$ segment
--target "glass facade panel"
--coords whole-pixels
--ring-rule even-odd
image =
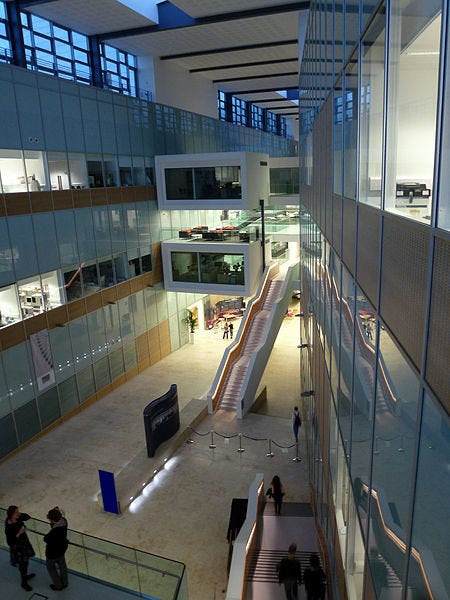
[[[58,384],[74,373],[74,365],[72,349],[70,339],[70,331],[68,326],[63,327],[57,327],[49,330],[50,341],[52,349],[52,353],[55,357],[53,366],[55,374],[55,379]]]
[[[402,215],[429,224],[433,191],[433,178],[439,65],[441,26],[441,1],[434,0],[424,3],[416,10],[414,1],[394,0],[390,5],[389,65],[388,70],[388,101],[387,124],[385,209]]]
[[[200,253],[200,281],[203,283],[213,283],[235,285],[244,285],[244,256],[240,254],[232,254]]]
[[[76,384],[76,379],[74,375],[68,379],[65,380],[58,385],[58,389],[59,393],[61,409],[63,416],[69,413],[73,410],[77,408],[79,404],[78,397],[78,392]]]
[[[362,44],[360,98],[360,157],[359,201],[367,203],[378,208],[381,208],[381,196],[383,122],[385,32],[386,10],[384,5],[378,12],[365,35]]]
[[[27,341],[12,347],[2,352],[2,357],[4,372],[12,409],[15,410],[29,401],[35,396],[34,379],[34,374],[32,366]]]
[[[270,194],[299,194],[299,172],[298,168],[270,168]]]
[[[37,402],[41,424],[41,428],[44,429],[61,417],[61,414],[59,402],[58,391],[56,387],[53,387],[37,398]]]
[[[344,160],[343,171],[344,179],[343,183],[344,189],[344,197],[355,200],[357,193],[357,166],[358,162],[357,158],[358,136],[359,98],[358,67],[358,57],[356,52],[351,58],[345,70],[344,91],[342,98],[342,115],[343,129],[344,151]]]
[[[242,198],[241,192],[240,167],[225,167],[203,167],[194,169],[195,189],[195,198],[200,200],[205,199],[228,198]]]
[[[179,252],[171,252],[172,268],[172,276],[174,281],[178,281],[199,282],[198,263],[198,257],[197,253]]]
[[[409,565],[408,587],[417,590],[417,597],[446,598],[450,587],[450,573],[448,567],[450,563],[450,554],[448,540],[448,525],[450,521],[450,504],[445,499],[450,498],[450,480],[448,470],[448,461],[450,441],[450,431],[448,418],[430,395],[425,395],[423,409],[417,478],[412,536],[412,548]]]
[[[191,168],[177,168],[173,169],[165,169],[166,196],[168,200],[190,199],[194,199],[193,174]]]

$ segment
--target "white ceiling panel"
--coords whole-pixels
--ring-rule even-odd
[[[114,45],[120,45],[124,49],[136,53],[153,51],[157,56],[210,50],[218,48],[257,44],[262,44],[266,42],[297,39],[298,33],[298,17],[293,18],[291,14],[284,14],[268,19],[264,17],[259,17],[227,22],[209,24],[193,27],[165,30],[149,34],[121,38],[110,41]]]
[[[252,10],[262,8],[275,7],[281,5],[289,4],[297,2],[297,0],[208,0],[171,0],[173,4],[194,18],[209,16],[226,13],[233,13],[245,10]]]
[[[93,0],[89,2],[85,0],[58,0],[53,2],[33,5],[29,9],[32,13],[87,35],[138,27],[155,25],[155,22],[132,10],[116,0]]]

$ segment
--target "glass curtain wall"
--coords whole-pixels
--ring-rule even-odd
[[[433,179],[436,133],[436,125],[441,28],[441,1],[431,0],[418,4],[412,0],[393,0],[390,4],[389,21],[387,99],[385,209],[425,223],[430,223],[431,205],[434,195]]]

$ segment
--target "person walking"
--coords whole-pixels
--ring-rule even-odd
[[[229,331],[229,326],[227,321],[225,321],[225,323],[223,333],[223,339],[228,339]]]
[[[24,522],[31,518],[28,514],[20,512],[18,506],[12,505],[7,508],[7,515],[5,521],[5,532],[7,543],[10,548],[11,564],[18,567],[21,577],[21,587],[27,591],[32,591],[32,587],[29,585],[28,580],[34,577],[34,573],[28,574],[28,567],[29,559],[35,555],[34,550],[28,538]]]
[[[298,584],[301,584],[302,579],[300,562],[295,557],[297,549],[297,545],[293,543],[289,546],[287,558],[282,559],[278,568],[278,580],[280,585],[284,584],[285,591],[287,600],[297,600],[298,596]]]
[[[305,569],[303,578],[307,595],[307,600],[324,600],[326,588],[326,576],[320,565],[320,560],[317,554],[312,553],[309,558],[309,567]]]
[[[297,444],[298,444],[298,436],[299,430],[302,424],[301,416],[299,410],[297,406],[295,406],[292,415],[292,421],[294,437]]]
[[[47,570],[52,580],[50,587],[53,590],[62,590],[68,586],[68,582],[67,567],[65,559],[65,553],[68,547],[67,534],[68,523],[58,506],[48,511],[47,518],[50,522],[51,528],[49,532],[43,537],[46,544],[46,564]]]
[[[234,327],[233,323],[230,323],[229,326],[229,331],[230,339],[233,339],[233,335]]]
[[[274,500],[275,510],[275,514],[279,516],[281,513],[282,499],[285,493],[284,488],[278,475],[275,475],[271,481],[271,485],[267,491],[266,494]]]

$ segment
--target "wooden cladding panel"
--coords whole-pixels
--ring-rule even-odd
[[[91,199],[90,189],[77,189],[72,191],[73,199],[73,203],[75,208],[81,208],[88,207],[92,206]]]
[[[82,299],[71,302],[67,305],[69,320],[73,320],[85,315],[86,313],[86,306],[84,298]]]
[[[8,216],[30,214],[31,212],[30,196],[28,192],[22,192],[18,193],[5,194],[4,196],[6,212],[7,217]]]
[[[149,356],[149,348],[147,336],[147,333],[142,334],[136,338],[136,342],[138,358],[138,362],[140,362],[145,358]]]
[[[47,323],[47,328],[51,329],[60,325],[63,325],[69,321],[67,306],[69,305],[63,305],[51,310],[46,313]]]
[[[81,208],[111,204],[130,203],[145,201],[156,201],[156,186],[128,186],[126,187],[102,188],[89,188],[83,189],[12,193],[0,195],[4,201],[0,201],[0,217],[7,216],[22,215],[40,212],[49,212],[53,210],[66,210],[76,208]]]
[[[47,328],[47,321],[45,313],[43,313],[27,319],[23,321],[24,326],[27,337],[34,333],[35,333],[43,329]]]
[[[32,213],[43,212],[48,212],[53,210],[53,204],[52,193],[49,191],[43,191],[41,192],[37,192],[30,194],[31,207]]]
[[[86,311],[87,313],[92,312],[99,309],[103,306],[102,297],[102,292],[97,292],[95,293],[90,295],[85,298],[86,306]]]
[[[53,198],[53,206],[54,210],[65,210],[72,209],[74,205],[73,201],[73,197],[72,190],[61,190],[63,191],[53,192],[52,196]]]
[[[90,199],[91,205],[97,206],[108,205],[108,190],[105,188],[95,188],[90,190]]]
[[[117,293],[116,286],[111,286],[111,287],[103,289],[101,291],[102,302],[104,306],[109,303],[115,303],[117,300]]]

